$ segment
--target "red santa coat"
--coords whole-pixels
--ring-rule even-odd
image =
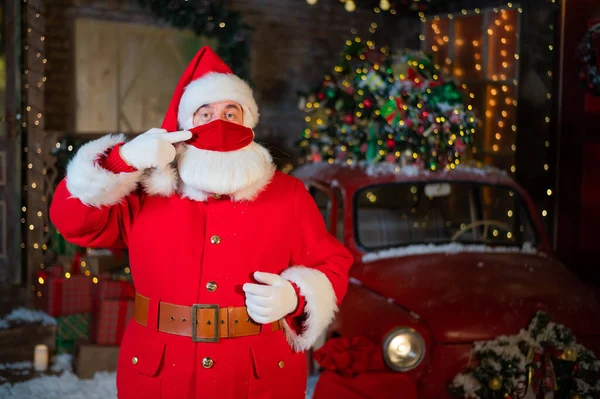
[[[304,398],[306,381],[306,357],[302,352],[311,346],[330,322],[347,289],[347,273],[352,261],[349,253],[326,229],[323,219],[311,196],[299,180],[278,172],[265,181],[257,198],[251,201],[233,201],[227,197],[197,201],[174,194],[167,197],[148,195],[136,187],[142,172],[112,173],[98,165],[97,159],[124,138],[107,136],[83,146],[69,166],[66,179],[61,182],[56,190],[50,211],[52,221],[67,240],[82,246],[108,248],[128,248],[132,273],[137,292],[151,299],[148,328],[131,320],[122,342],[117,374],[118,398],[170,399],[195,398]],[[298,333],[284,322],[284,331],[263,331],[260,335],[222,339],[216,343],[193,343],[190,338],[157,331],[156,321],[159,301],[190,306],[194,304],[216,304],[223,307],[244,305],[243,283],[251,282],[254,271],[275,273],[295,283],[306,301],[302,330]],[[215,363],[211,368],[204,368],[201,361],[209,356]],[[215,282],[218,288],[211,292],[206,288],[209,282]]]

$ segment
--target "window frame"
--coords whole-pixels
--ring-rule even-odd
[[[543,231],[540,231],[538,225],[534,217],[535,213],[531,209],[527,200],[519,191],[517,188],[510,185],[475,181],[469,180],[454,180],[450,181],[441,179],[434,179],[432,180],[421,180],[397,182],[389,182],[372,184],[361,187],[354,192],[352,200],[353,229],[354,243],[363,253],[375,252],[388,249],[406,247],[412,245],[428,244],[428,242],[399,244],[393,244],[376,247],[367,247],[360,242],[358,220],[358,206],[359,196],[368,190],[374,187],[378,187],[390,185],[404,184],[408,185],[413,184],[419,185],[440,183],[463,184],[485,186],[502,189],[506,189],[514,193],[515,202],[521,205],[522,211],[526,213],[526,219],[532,229],[534,237],[534,243],[536,247],[540,247],[545,241]],[[512,246],[507,244],[495,244],[494,246]],[[434,245],[443,245],[448,243],[434,243]],[[481,244],[472,244],[476,246]],[[518,216],[523,219],[522,215]],[[481,204],[477,205],[481,208]]]
[[[338,203],[334,193],[332,189],[328,186],[316,181],[310,181],[308,184],[308,189],[309,193],[314,201],[313,189],[319,190],[328,195],[329,201],[328,205],[327,216],[324,220],[326,227],[329,233],[336,237],[337,237],[337,219]]]

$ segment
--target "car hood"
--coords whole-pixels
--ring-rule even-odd
[[[457,343],[491,339],[499,335],[515,334],[524,327],[539,309],[549,312],[553,320],[572,329],[576,335],[590,335],[600,333],[600,305],[594,293],[557,261],[544,256],[514,253],[461,253],[457,254],[432,254],[382,260],[361,265],[352,276],[368,289],[376,292],[403,307],[417,314],[430,329],[436,341]]]

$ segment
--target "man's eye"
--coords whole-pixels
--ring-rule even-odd
[[[201,114],[201,117],[207,119],[205,118],[209,118],[210,115],[208,113],[205,113]]]
[[[236,115],[232,113],[227,113],[226,115],[228,119],[232,119],[236,118]]]

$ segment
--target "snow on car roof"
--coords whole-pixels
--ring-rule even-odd
[[[436,171],[423,170],[414,165],[408,165],[403,167],[389,163],[381,163],[372,165],[360,164],[349,165],[340,163],[315,162],[299,166],[290,174],[302,180],[313,179],[327,184],[344,186],[349,185],[360,186],[378,183],[410,181],[435,181],[439,180],[454,181],[471,181],[480,183],[497,184],[516,186],[516,184],[505,171],[486,165],[480,165],[476,166],[460,164],[455,169]]]

